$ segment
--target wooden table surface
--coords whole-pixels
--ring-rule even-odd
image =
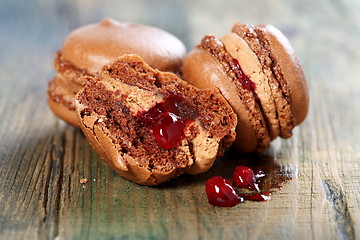
[[[328,0],[228,1],[155,0],[111,1],[79,0],[44,1],[0,0],[0,239],[284,239],[360,239],[360,65],[360,0],[332,1]],[[152,25],[165,29],[182,39],[189,50],[206,34],[211,33],[219,36],[231,30],[232,24],[238,21],[255,24],[265,23],[277,26],[291,41],[303,65],[308,79],[311,97],[310,112],[305,122],[294,131],[294,136],[289,140],[276,140],[269,151],[262,155],[241,155],[233,152],[224,160],[218,160],[211,170],[197,176],[183,176],[157,187],[143,187],[125,180],[108,168],[90,147],[80,130],[75,129],[55,117],[49,109],[46,102],[47,81],[54,75],[52,61],[55,51],[60,48],[65,37],[73,29],[86,24],[96,22],[107,16],[122,21],[128,21]],[[257,160],[280,166],[293,174],[293,179],[283,184],[283,189],[272,194],[272,200],[265,202],[247,202],[231,208],[216,208],[207,203],[204,187],[206,180],[215,175],[229,177],[233,168],[245,161]],[[78,182],[83,177],[90,181],[84,185]]]

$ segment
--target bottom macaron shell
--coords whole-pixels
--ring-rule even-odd
[[[80,128],[79,124],[76,111],[75,110],[75,105],[74,100],[76,93],[73,92],[74,87],[70,87],[63,83],[63,79],[59,78],[60,77],[56,77],[49,82],[49,88],[47,94],[47,100],[49,107],[55,115],[69,124],[75,127]],[[82,87],[78,86],[76,89]]]
[[[76,112],[74,110],[70,110],[69,108],[58,102],[56,102],[50,97],[48,97],[47,100],[49,107],[54,114],[61,119],[67,123],[77,128],[80,128]]]

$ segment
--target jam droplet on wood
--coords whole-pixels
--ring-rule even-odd
[[[228,180],[219,176],[218,176],[210,178],[206,183],[206,187],[205,188],[209,203],[215,206],[224,207],[230,207],[235,206],[238,202],[243,200],[237,195],[237,194],[235,190],[231,184]]]
[[[234,169],[232,177],[233,183],[233,185],[238,188],[245,188],[251,190],[256,190],[258,189],[256,176],[255,175],[252,169],[249,168],[245,166],[239,166]]]

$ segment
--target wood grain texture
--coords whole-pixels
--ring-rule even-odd
[[[31,1],[1,0],[0,5],[0,239],[356,239],[360,238],[360,95],[360,49],[358,45],[360,41],[360,2],[355,0],[341,1],[320,0],[272,1],[257,0],[253,1],[190,1],[186,0],[154,1],[139,0],[127,1],[64,0],[60,1],[35,0]],[[54,74],[52,62],[55,51],[61,47],[63,39],[73,29],[82,25],[98,21],[106,15],[122,21],[128,21],[154,25],[169,31],[182,39],[190,50],[205,34],[212,33],[219,36],[229,31],[233,23],[237,21],[256,24],[261,23],[273,24],[282,30],[292,43],[303,65],[308,78],[311,97],[310,113],[305,123],[295,130],[293,138],[286,140],[276,140],[269,151],[264,156],[229,154],[226,159],[219,160],[209,172],[195,176],[183,176],[157,187],[145,187],[126,181],[109,169],[92,150],[80,130],[74,129],[56,118],[47,107],[45,95],[48,81]],[[207,179],[215,175],[229,177],[233,168],[244,161],[257,160],[277,163],[296,176],[272,196],[272,200],[265,203],[247,202],[232,208],[215,208],[207,203],[204,186]],[[79,182],[82,177],[90,181],[84,185]]]

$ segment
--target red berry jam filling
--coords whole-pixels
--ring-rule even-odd
[[[241,84],[241,85],[243,88],[248,90],[251,91],[256,101],[260,102],[260,100],[256,93],[256,86],[254,82],[250,80],[250,79],[243,71],[237,59],[233,58],[230,64],[230,65],[235,73],[236,73],[237,79]]]
[[[234,69],[237,74],[238,80],[241,83],[242,87],[250,91],[255,92],[256,88],[256,87],[255,83],[251,81],[249,77],[244,73],[237,59],[233,58],[231,64],[233,71]]]
[[[228,180],[219,176],[217,176],[209,179],[206,183],[206,188],[205,188],[209,203],[215,206],[224,207],[230,207],[235,206],[238,202],[243,200],[237,195],[237,194],[235,190],[231,184]]]
[[[146,112],[142,112],[137,115],[140,124],[152,130],[153,135],[160,147],[166,149],[170,149],[179,145],[181,141],[185,136],[184,132],[189,123],[195,120],[198,115],[196,107],[187,99],[177,94],[170,94],[169,96],[165,97],[163,101],[157,104]]]

